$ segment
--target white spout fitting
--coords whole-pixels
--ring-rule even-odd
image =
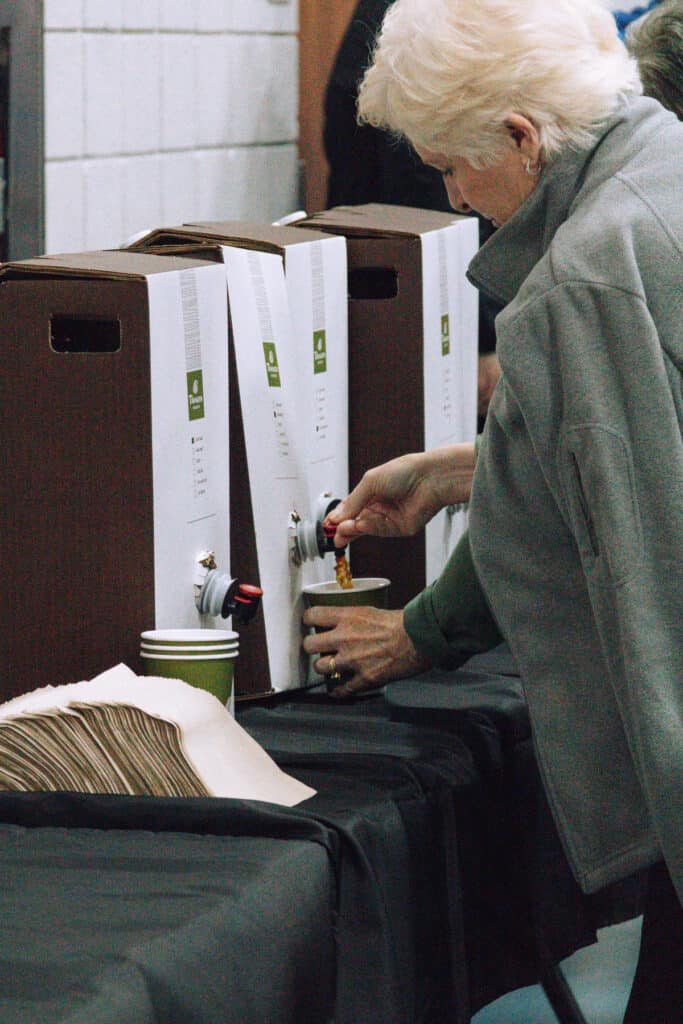
[[[233,590],[237,581],[228,574],[217,569],[210,569],[207,574],[203,584],[197,596],[197,606],[200,613],[216,616],[222,615],[228,598]]]
[[[333,498],[331,492],[323,492],[316,501],[312,519],[303,519],[295,512],[290,513],[290,551],[292,563],[299,566],[303,561],[323,558],[326,553],[332,549],[328,543],[323,530],[323,521],[332,509],[339,503],[339,499]]]

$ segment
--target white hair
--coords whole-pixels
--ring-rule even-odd
[[[359,91],[358,111],[360,120],[402,135],[421,148],[450,156],[462,156],[475,166],[491,165],[503,156],[507,143],[506,118],[512,113],[522,114],[538,128],[543,159],[549,159],[568,146],[588,145],[596,128],[613,113],[624,97],[642,92],[637,66],[620,40],[613,15],[596,0],[396,0],[385,16],[371,64],[365,74]]]

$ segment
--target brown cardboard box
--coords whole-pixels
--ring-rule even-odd
[[[343,239],[332,240],[329,234],[274,225],[232,221],[157,228],[130,244],[133,251],[177,252],[189,245],[197,255],[205,248],[207,257],[222,259],[221,247],[273,254],[282,258],[287,279],[288,301],[297,333],[288,351],[278,351],[298,380],[296,428],[288,440],[299,448],[300,464],[307,469],[302,489],[273,476],[265,481],[274,509],[285,486],[299,497],[297,511],[306,517],[318,493],[331,489],[341,498],[348,487],[346,342],[346,259]],[[307,683],[307,663],[301,659],[300,586],[334,575],[331,554],[328,565],[308,563],[299,569],[281,563],[281,542],[287,542],[288,505],[281,517],[264,524],[264,508],[254,504],[253,493],[264,490],[262,475],[272,464],[261,450],[268,441],[269,396],[258,394],[259,422],[248,430],[249,416],[244,417],[244,394],[255,389],[240,388],[233,322],[234,308],[244,296],[231,294],[230,375],[230,429],[231,573],[264,587],[263,613],[251,624],[242,644],[236,670],[236,688],[238,699]],[[313,402],[311,376],[314,330],[323,327],[326,335],[328,372],[315,374],[316,410],[323,412],[318,422],[310,422]],[[276,650],[287,636],[292,647],[287,661]],[[274,585],[282,590],[276,605],[268,605]],[[281,587],[288,573],[292,586]],[[255,372],[264,374],[260,362]]]
[[[3,522],[0,531],[0,559],[7,588],[0,615],[0,698],[5,699],[42,685],[72,682],[91,677],[121,660],[139,672],[139,631],[156,626],[198,626],[194,604],[195,541],[229,550],[226,482],[222,513],[209,526],[175,529],[176,502],[170,501],[158,509],[160,494],[154,446],[159,410],[152,414],[152,399],[163,408],[166,389],[154,386],[155,365],[166,363],[164,330],[154,360],[151,351],[151,309],[162,305],[166,288],[179,295],[179,281],[188,271],[203,295],[224,306],[217,320],[224,340],[227,320],[223,270],[203,261],[119,252],[44,257],[0,266],[0,357],[7,390],[0,411],[4,452],[1,471]],[[219,423],[209,475],[223,493],[216,466],[227,463],[227,408],[217,407],[216,387],[225,392],[225,381],[207,379],[227,358],[204,333],[201,337],[205,395],[213,413],[188,426],[187,351],[180,351],[181,371],[173,380],[180,404],[177,417],[180,429],[210,432]],[[184,452],[168,437],[170,452],[159,454],[179,480],[198,451]],[[174,326],[171,312],[163,326]],[[175,406],[163,414],[173,419]]]
[[[476,428],[476,376],[471,372],[477,345],[476,303],[467,292],[464,269],[477,248],[477,231],[474,219],[422,209],[369,204],[360,206],[340,206],[298,221],[298,230],[314,229],[343,235],[347,241],[349,292],[349,480],[352,488],[367,469],[402,454],[431,447],[428,425],[432,410],[425,408],[426,362],[429,350],[425,333],[425,295],[432,294],[436,303],[444,296],[438,280],[425,281],[425,239],[447,229],[462,234],[462,257],[453,272],[456,287],[463,283],[467,314],[449,343],[467,353],[470,398],[464,411],[464,430],[459,440],[473,439]],[[382,540],[368,537],[353,543],[353,573],[358,576],[387,576],[392,580],[391,605],[400,608],[439,572],[438,550],[429,579],[426,533],[413,538]],[[459,296],[450,295],[451,321],[458,311]],[[449,441],[436,430],[436,445]],[[432,274],[439,276],[438,260],[433,260]],[[440,339],[437,332],[435,360],[439,358]],[[452,545],[457,538],[452,530]],[[438,322],[440,310],[434,310]]]

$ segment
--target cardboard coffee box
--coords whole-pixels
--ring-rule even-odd
[[[153,627],[191,627],[216,624],[198,615],[194,597],[199,557],[210,549],[224,568],[229,569],[229,534],[227,312],[224,268],[205,261],[123,252],[46,256],[0,267],[0,357],[7,394],[0,411],[3,441],[0,557],[8,587],[0,616],[0,697],[4,699],[42,685],[79,681],[122,661],[138,671],[139,632]]]
[[[476,219],[408,207],[369,204],[333,208],[299,221],[294,230],[318,230],[344,236],[347,242],[349,323],[349,485],[354,486],[367,469],[402,454],[474,439],[476,432],[478,319],[477,293],[465,278],[466,269],[479,244]],[[387,540],[364,538],[353,543],[353,574],[387,576],[392,580],[391,605],[401,607],[438,574],[466,524],[466,511],[449,509],[436,516],[421,536]]]
[[[302,586],[334,577],[334,555],[297,560],[299,530],[311,526],[322,501],[345,496],[348,487],[347,284],[345,240],[325,233],[243,222],[219,222],[157,229],[134,242],[134,248],[175,251],[182,245],[206,245],[207,256],[218,250],[225,265],[230,307],[230,454],[232,565],[235,572],[258,583],[263,590],[263,616],[251,623],[236,666],[236,686],[238,698],[295,688],[316,680],[302,651]]]

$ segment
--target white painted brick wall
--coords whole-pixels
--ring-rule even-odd
[[[46,253],[115,246],[142,229],[200,219],[253,219],[267,222],[298,207],[297,141],[298,133],[298,0],[44,0],[45,56]]]

